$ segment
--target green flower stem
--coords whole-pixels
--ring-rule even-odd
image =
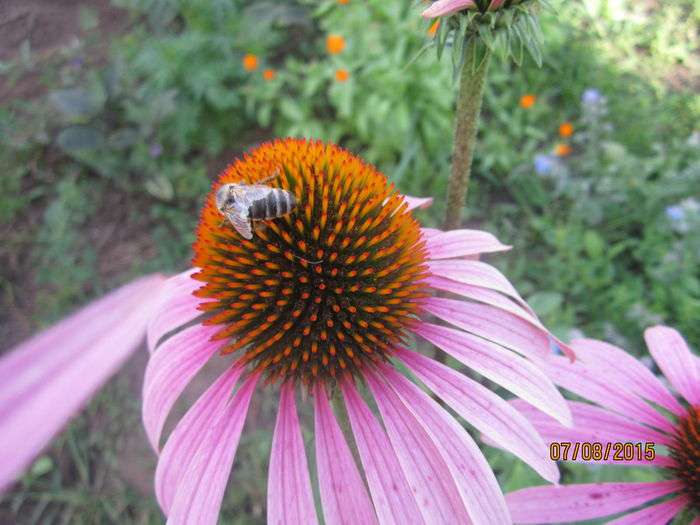
[[[474,46],[484,46],[473,38],[465,52],[465,60],[461,72],[459,93],[457,102],[452,162],[452,170],[447,189],[447,205],[444,229],[449,230],[459,228],[470,178],[472,160],[476,139],[476,135],[491,52],[487,48],[483,54],[475,52]],[[443,364],[446,360],[446,354],[435,348],[435,358]]]
[[[462,212],[465,203],[470,177],[472,160],[476,139],[476,135],[491,51],[487,50],[483,53],[474,52],[473,45],[484,45],[473,38],[467,50],[461,74],[459,94],[457,102],[451,175],[448,183],[447,198],[447,207],[444,228],[448,230],[460,227]]]

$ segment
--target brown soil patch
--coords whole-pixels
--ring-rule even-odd
[[[80,27],[80,9],[89,9],[97,15],[99,23],[98,30],[104,44],[97,49],[90,49],[96,56],[90,58],[98,59],[106,53],[111,35],[122,32],[128,26],[128,18],[124,11],[110,5],[110,0],[1,0],[0,5],[0,60],[7,61],[16,59],[24,42],[28,42],[33,56],[32,67],[19,79],[9,84],[0,76],[0,103],[12,98],[34,98],[44,92],[40,82],[40,73],[43,66],[54,58],[59,50],[85,36]]]

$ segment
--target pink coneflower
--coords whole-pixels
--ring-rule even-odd
[[[478,2],[475,0],[438,0],[433,2],[430,6],[423,11],[422,16],[426,18],[434,18],[442,16],[448,16],[464,10],[480,10],[479,6],[483,3],[486,10],[492,11],[500,9],[505,0],[492,0],[489,2]]]
[[[279,389],[280,401],[270,457],[267,510],[269,523],[316,523],[317,519],[306,454],[297,413],[296,392],[306,390],[313,404],[315,462],[325,523],[510,523],[509,513],[494,474],[470,435],[445,409],[396,368],[399,363],[479,431],[528,463],[546,480],[556,482],[559,474],[540,436],[518,411],[479,383],[440,362],[403,346],[412,333],[566,425],[570,416],[565,402],[546,375],[531,361],[548,354],[551,337],[502,273],[475,258],[480,254],[508,249],[491,235],[475,230],[440,231],[420,228],[409,210],[429,201],[401,197],[376,169],[335,145],[288,139],[264,144],[228,167],[214,184],[200,217],[193,269],[171,279],[161,305],[147,332],[151,355],[144,382],[143,418],[149,440],[159,454],[155,494],[170,523],[215,523],[255,388]],[[246,240],[219,214],[214,198],[222,183],[256,183],[273,173],[278,174],[272,184],[293,193],[298,203],[292,213],[257,225],[252,239]],[[191,379],[217,353],[235,357],[232,364],[190,408],[161,448],[161,431],[172,406]],[[329,400],[335,397],[345,408],[361,465],[357,465]],[[371,397],[380,417],[367,404]]]
[[[624,351],[611,345],[593,340],[579,340],[572,343],[578,359],[575,364],[554,356],[545,368],[558,385],[594,403],[570,402],[575,428],[565,428],[545,414],[516,400],[512,402],[535,426],[548,442],[600,443],[604,451],[609,443],[628,442],[641,443],[644,447],[635,447],[632,461],[618,462],[610,455],[605,463],[644,466],[661,470],[664,480],[654,482],[602,483],[526,488],[506,495],[514,523],[535,523],[572,522],[625,514],[610,523],[664,525],[685,509],[697,514],[693,525],[700,525],[700,359],[692,354],[681,335],[673,329],[659,326],[645,330],[645,338],[651,354],[665,377],[683,399],[679,401],[650,370]],[[652,443],[653,453],[646,443]]]
[[[132,352],[141,347],[148,320],[152,317],[165,281],[165,276],[155,275],[139,279],[115,291],[96,301],[2,356],[0,365],[0,491],[7,487],[30,463],[66,423],[121,366]]]

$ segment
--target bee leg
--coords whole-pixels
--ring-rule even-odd
[[[280,172],[279,166],[271,175],[266,178],[259,181],[255,184],[264,184],[274,179],[279,176]]]

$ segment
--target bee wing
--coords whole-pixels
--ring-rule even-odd
[[[274,189],[270,187],[261,185],[246,185],[237,200],[237,202],[241,202],[248,209],[255,201],[263,199]]]
[[[224,213],[239,234],[246,239],[252,239],[253,236],[251,223],[248,214],[248,208],[246,207],[237,206]]]

